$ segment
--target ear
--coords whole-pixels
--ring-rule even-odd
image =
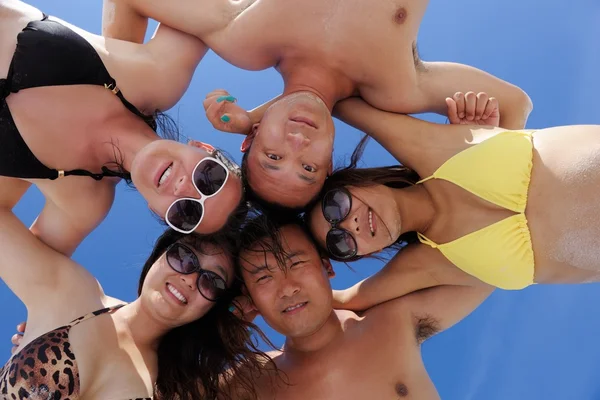
[[[321,258],[321,259],[323,266],[325,269],[329,278],[331,279],[331,278],[335,277],[335,272],[332,266],[331,262],[329,258]]]
[[[252,144],[254,139],[258,132],[259,123],[255,123],[252,127],[251,131],[244,139],[240,148],[241,152],[245,153],[248,151]]]
[[[212,145],[199,141],[193,140],[189,140],[187,144],[190,146],[199,148],[204,150],[210,153],[210,154],[214,153],[215,149]]]

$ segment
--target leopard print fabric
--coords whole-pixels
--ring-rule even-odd
[[[113,312],[124,305],[102,309],[76,319],[69,324],[55,329],[42,335],[28,344],[18,353],[14,355],[0,371],[0,395],[3,400],[21,400],[25,399],[48,400],[73,400],[79,397],[80,387],[79,374],[74,353],[72,352],[69,340],[69,334],[70,328],[90,318],[106,313]]]

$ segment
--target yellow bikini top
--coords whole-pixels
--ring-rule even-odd
[[[504,289],[521,289],[533,284],[534,274],[534,256],[525,211],[531,174],[533,153],[532,132],[522,132],[507,131],[498,134],[453,156],[437,169],[433,175],[418,182],[421,183],[431,179],[442,179],[453,183],[479,197],[499,206],[518,213],[510,217],[447,243],[437,244],[418,232],[419,241],[424,244],[440,250],[445,257],[460,269],[486,283]]]

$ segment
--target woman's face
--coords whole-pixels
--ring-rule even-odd
[[[194,321],[202,317],[215,305],[215,301],[211,301],[201,294],[198,285],[200,272],[194,272],[190,274],[183,274],[172,268],[171,264],[175,264],[185,257],[180,257],[177,252],[171,253],[167,250],[151,267],[144,281],[140,297],[149,308],[156,319],[171,327],[178,327]],[[196,257],[201,268],[211,274],[215,274],[225,282],[227,288],[231,287],[234,277],[233,259],[217,247],[209,244],[204,244],[201,252],[184,242],[184,249],[190,249]]]
[[[401,221],[391,189],[383,185],[375,185],[367,187],[345,187],[351,196],[351,207],[347,216],[336,226],[345,230],[351,234],[357,245],[357,255],[366,255],[378,252],[394,243],[400,235]],[[323,248],[327,248],[326,242],[327,234],[332,227],[323,214],[322,200],[310,211],[309,222],[311,231],[318,242]]]
[[[150,209],[164,219],[168,209],[175,200],[183,198],[201,199],[205,196],[198,192],[192,181],[192,176],[194,169],[199,162],[207,157],[213,156],[214,149],[209,145],[199,142],[193,142],[187,145],[170,140],[157,140],[147,145],[139,151],[133,161],[131,169],[132,181],[140,193],[147,201]],[[243,195],[241,180],[236,174],[230,171],[229,175],[222,189],[215,195],[205,200],[202,222],[194,231],[198,233],[214,233],[224,226],[228,218],[240,203]]]

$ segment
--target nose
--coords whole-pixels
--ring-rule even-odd
[[[288,142],[291,146],[293,150],[299,150],[305,147],[310,143],[310,139],[309,139],[304,135],[302,133],[296,132],[291,132],[287,134],[286,138]]]
[[[200,198],[200,193],[196,189],[190,179],[187,175],[183,175],[177,179],[174,185],[174,195],[177,197],[185,197]]]
[[[291,277],[290,278],[289,273],[287,277],[286,275],[282,281],[280,288],[280,297],[291,297],[298,293],[300,291],[300,287],[298,283]]]
[[[355,214],[356,215],[351,215],[349,216],[343,221],[339,224],[340,226],[350,232],[358,234],[360,233],[360,225],[359,220],[357,215]]]
[[[181,284],[193,291],[195,289],[197,278],[198,273],[193,273],[191,274],[185,275],[181,274],[180,277]]]

